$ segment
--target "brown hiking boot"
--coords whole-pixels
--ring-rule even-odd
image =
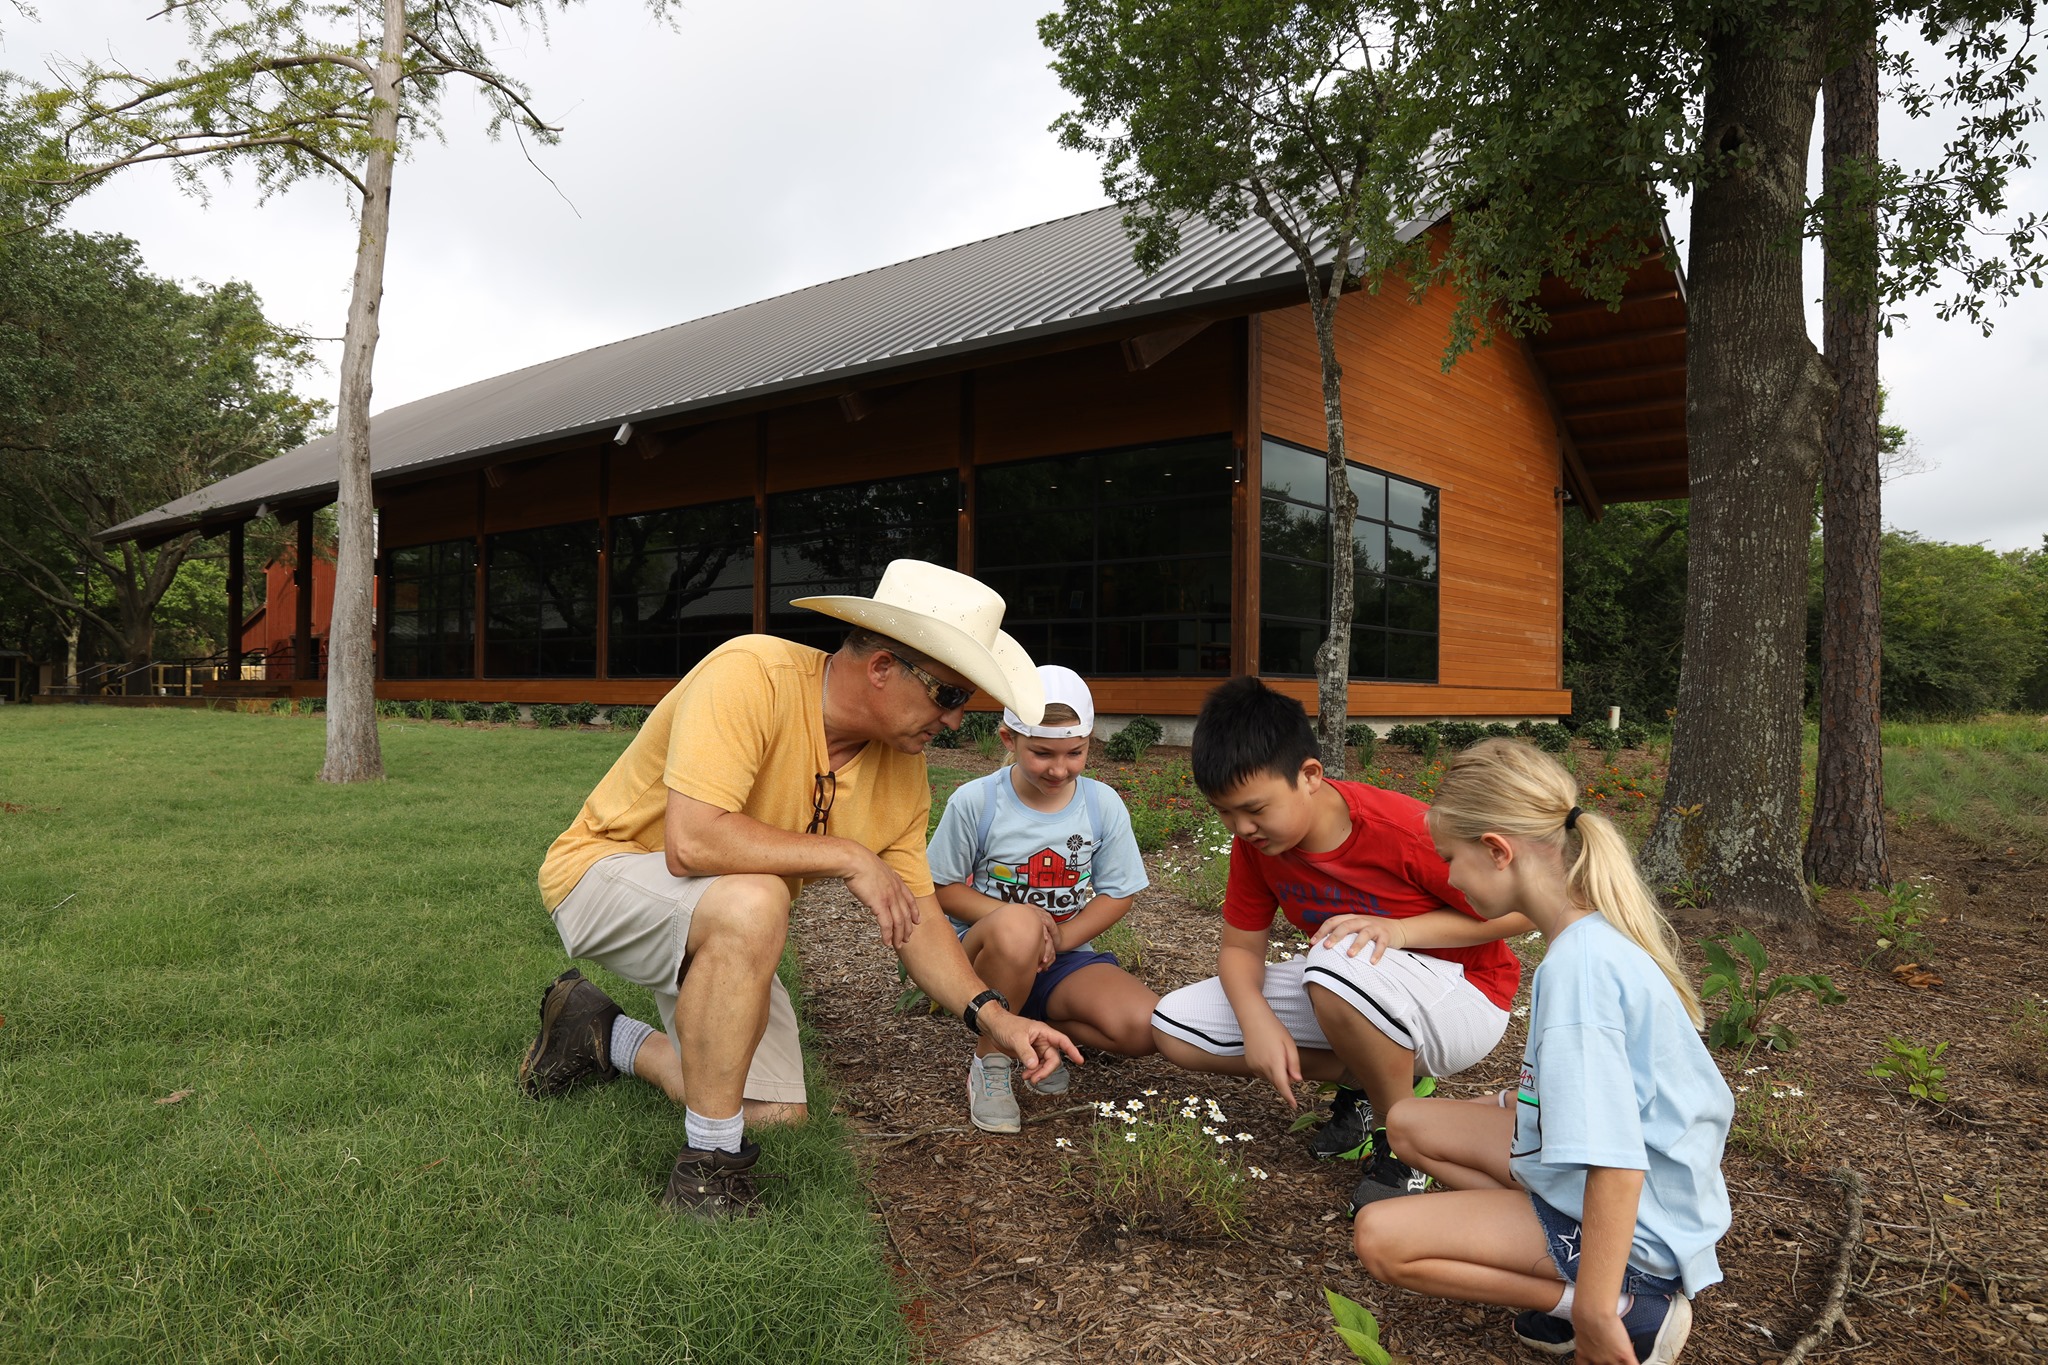
[[[519,1066],[519,1085],[526,1094],[536,1097],[560,1094],[583,1082],[601,1083],[616,1079],[620,1073],[609,1062],[609,1042],[612,1023],[623,1011],[600,989],[573,967],[559,976],[545,989],[540,1008],[540,1031]]]
[[[709,1222],[759,1213],[758,1195],[752,1170],[760,1157],[760,1149],[757,1143],[744,1142],[739,1152],[705,1151],[685,1146],[678,1155],[660,1204],[667,1210]]]

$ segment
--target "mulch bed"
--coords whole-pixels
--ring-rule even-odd
[[[877,1209],[930,1359],[949,1362],[1102,1361],[1349,1361],[1321,1297],[1328,1285],[1378,1312],[1389,1348],[1418,1363],[1539,1360],[1511,1337],[1506,1311],[1429,1300],[1375,1284],[1358,1270],[1343,1212],[1354,1166],[1312,1161],[1285,1108],[1263,1083],[1186,1075],[1160,1060],[1091,1055],[1066,1096],[1019,1095],[1028,1122],[1019,1137],[983,1136],[968,1126],[964,1090],[970,1040],[951,1016],[894,1012],[902,985],[866,911],[833,882],[807,892],[795,924],[807,981],[804,1008],[862,1149]],[[1940,907],[1919,990],[1900,984],[1863,929],[1849,924],[1847,896],[1825,897],[1821,942],[1805,949],[1763,934],[1775,971],[1827,972],[1850,999],[1830,1009],[1799,996],[1778,1002],[1802,1045],[1751,1076],[1721,1054],[1732,1085],[1794,1084],[1804,1092],[1808,1146],[1791,1162],[1731,1143],[1725,1167],[1736,1215],[1720,1254],[1727,1280],[1702,1295],[1688,1362],[1775,1362],[1819,1317],[1843,1242],[1844,1195],[1828,1173],[1845,1162],[1867,1181],[1862,1248],[1854,1258],[1845,1323],[1807,1359],[1907,1363],[2048,1358],[2048,1088],[2014,1068],[2006,1022],[2019,999],[2048,993],[2048,865],[1962,847],[1919,825],[1892,835],[1895,876],[1932,876]],[[1185,1240],[1130,1231],[1093,1202],[1084,1156],[1094,1100],[1122,1101],[1147,1088],[1214,1097],[1232,1129],[1254,1133],[1243,1154],[1272,1174],[1256,1186],[1250,1232],[1238,1239]],[[1142,976],[1160,993],[1213,972],[1220,920],[1157,887],[1139,898],[1129,918],[1148,945]],[[1951,1104],[1938,1109],[1903,1101],[1867,1074],[1891,1034],[1930,1045],[1945,1040]],[[1514,1082],[1525,1026],[1519,1018],[1488,1061],[1441,1087],[1453,1096]],[[1688,914],[1679,925],[1689,942],[1731,926]],[[994,766],[968,751],[942,751],[934,763],[979,770]]]

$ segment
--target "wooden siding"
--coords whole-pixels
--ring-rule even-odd
[[[477,492],[482,476],[472,471],[380,492],[376,500],[380,516],[379,547],[382,551],[475,536],[479,528],[480,501]]]
[[[1439,369],[1453,303],[1448,291],[1436,290],[1415,305],[1401,289],[1344,298],[1337,312],[1349,459],[1440,488],[1439,685],[1422,689],[1445,699],[1435,710],[1386,710],[1375,700],[1361,714],[1472,714],[1449,703],[1454,689],[1532,691],[1557,700],[1561,651],[1560,511],[1555,492],[1561,481],[1557,436],[1545,398],[1521,348],[1502,344],[1469,351],[1448,374]],[[1318,449],[1326,448],[1319,361],[1306,304],[1261,316],[1261,412],[1266,434]],[[1567,699],[1553,706],[1515,708],[1515,715],[1567,710]]]
[[[595,445],[575,451],[495,466],[496,483],[486,476],[483,513],[485,534],[521,530],[597,519],[601,506],[600,460],[604,447]]]
[[[973,410],[973,455],[979,465],[1229,432],[1242,426],[1243,380],[1235,326],[1214,323],[1146,369],[1130,370],[1121,344],[1100,345],[993,367],[975,373]]]
[[[767,417],[767,486],[770,493],[843,484],[955,468],[958,462],[960,384],[950,377],[855,393],[848,400],[828,399],[772,412]],[[861,416],[849,421],[849,406]]]
[[[642,448],[615,450],[611,457],[607,513],[616,516],[753,496],[756,422],[747,418],[711,424],[655,438]],[[642,450],[653,450],[653,455],[643,457]]]

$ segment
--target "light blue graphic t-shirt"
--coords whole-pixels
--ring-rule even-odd
[[[1041,812],[1026,806],[1015,792],[1009,767],[959,787],[949,800],[927,850],[935,884],[968,884],[981,894],[1006,903],[1025,903],[1043,909],[1057,921],[1070,919],[1098,895],[1133,896],[1149,884],[1127,811],[1115,790],[1088,777],[1079,778],[1067,803],[1059,812]],[[955,918],[956,931],[964,933],[967,926]]]
[[[1530,1026],[1521,1075],[1511,1171],[1521,1185],[1563,1213],[1582,1221],[1589,1166],[1645,1171],[1630,1264],[1653,1275],[1681,1279],[1688,1296],[1722,1278],[1714,1247],[1730,1225],[1730,1204],[1720,1165],[1733,1110],[1733,1097],[1669,982],[1648,954],[1596,913],[1571,923],[1549,946],[1533,978]]]

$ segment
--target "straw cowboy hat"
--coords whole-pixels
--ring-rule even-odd
[[[791,603],[875,632],[953,669],[1031,725],[1043,719],[1043,687],[1033,662],[1019,644],[999,628],[1006,608],[1001,596],[972,577],[922,561],[898,558],[888,565],[872,598],[846,595],[803,597]]]

